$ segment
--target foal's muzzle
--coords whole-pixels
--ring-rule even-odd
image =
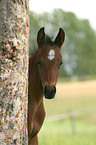
[[[56,87],[54,86],[45,86],[44,89],[44,95],[46,99],[50,99],[54,98],[54,97],[56,93]]]

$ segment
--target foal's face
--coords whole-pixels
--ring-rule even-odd
[[[59,71],[60,67],[62,63],[62,57],[60,53],[60,51],[61,45],[63,44],[64,40],[64,35],[65,37],[63,30],[61,29],[62,33],[63,31],[62,37],[63,35],[62,42],[62,44],[58,44],[55,38],[55,42],[49,42],[51,43],[46,42],[45,44],[45,40],[42,39],[40,38],[41,34],[44,39],[45,39],[44,36],[45,36],[44,29],[45,28],[41,28],[39,32],[38,33],[37,39],[38,45],[39,46],[38,50],[37,65],[38,65],[39,73],[41,80],[43,88],[43,90],[45,98],[50,99],[54,98],[56,91],[56,87],[55,87]],[[43,40],[43,41],[40,45],[40,41]],[[59,36],[55,37],[57,38]],[[60,31],[59,32],[60,34]],[[39,40],[40,39],[42,40]]]
[[[49,98],[53,98],[56,92],[56,87],[55,87],[57,79],[57,78],[59,71],[60,66],[62,63],[62,58],[58,47],[54,45],[52,46],[49,44],[45,44],[47,45],[43,45],[41,49],[41,51],[39,51],[37,62],[40,76],[44,91],[44,93],[45,97],[51,99]]]

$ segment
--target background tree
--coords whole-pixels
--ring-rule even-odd
[[[0,142],[2,145],[7,143],[8,144],[18,144],[27,145],[27,106],[27,100],[28,90],[27,92],[28,86],[28,58],[29,60],[28,53],[28,48],[29,28],[29,16],[28,18],[29,12],[29,1],[27,0],[0,0],[0,97],[1,105],[0,130]]]
[[[92,29],[88,20],[82,20],[77,18],[74,13],[70,12],[65,12],[61,9],[56,9],[50,13],[34,14],[36,13],[31,12],[30,15],[30,27],[32,26],[31,30],[30,31],[30,52],[32,51],[32,47],[33,49],[35,44],[36,46],[36,37],[33,32],[32,30],[38,31],[38,27],[40,27],[45,26],[46,28],[47,34],[51,35],[53,37],[56,33],[59,27],[62,27],[66,33],[66,40],[64,46],[64,47],[62,50],[62,54],[64,63],[60,71],[60,77],[69,77],[76,78],[81,77],[83,78],[87,76],[91,77],[95,75],[96,73],[96,62],[95,64],[96,56],[96,47],[95,49],[96,43],[96,35],[94,30]],[[51,34],[48,33],[51,32]]]

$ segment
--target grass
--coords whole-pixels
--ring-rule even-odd
[[[95,124],[90,126],[91,125],[82,122],[78,122],[77,125],[76,135],[72,133],[71,124],[70,120],[66,120],[68,121],[60,121],[52,123],[53,122],[49,123],[45,123],[43,127],[39,136],[40,145],[96,145],[96,128]]]
[[[60,81],[57,85],[57,93],[55,99],[51,100],[45,100],[45,105],[47,116],[48,117],[67,112],[74,111],[81,112],[81,114],[75,117],[76,122],[75,126],[73,129],[72,123],[70,119],[70,117],[63,120],[55,121],[48,121],[46,120],[39,134],[39,145],[96,145],[96,81],[92,81],[76,82],[69,82],[64,83]],[[90,109],[86,111],[86,108],[88,108]],[[94,111],[90,111],[91,108]],[[74,130],[75,127],[75,132]],[[95,111],[94,109],[95,107]],[[85,110],[85,114],[84,112]]]

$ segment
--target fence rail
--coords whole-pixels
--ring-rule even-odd
[[[75,135],[76,133],[76,117],[82,115],[86,115],[91,113],[95,113],[96,111],[96,107],[91,107],[93,108],[89,108],[81,109],[77,111],[71,111],[61,114],[52,116],[46,117],[46,121],[49,122],[63,120],[69,118],[70,118],[70,121],[72,125],[71,124],[72,130],[72,134]]]
[[[65,113],[51,116],[47,116],[46,119],[46,121],[57,121],[65,119],[70,117],[70,118],[74,116],[74,117],[82,115],[89,114],[93,112],[96,112],[96,107],[91,107],[93,108],[88,108],[82,109],[75,111],[69,111]]]

